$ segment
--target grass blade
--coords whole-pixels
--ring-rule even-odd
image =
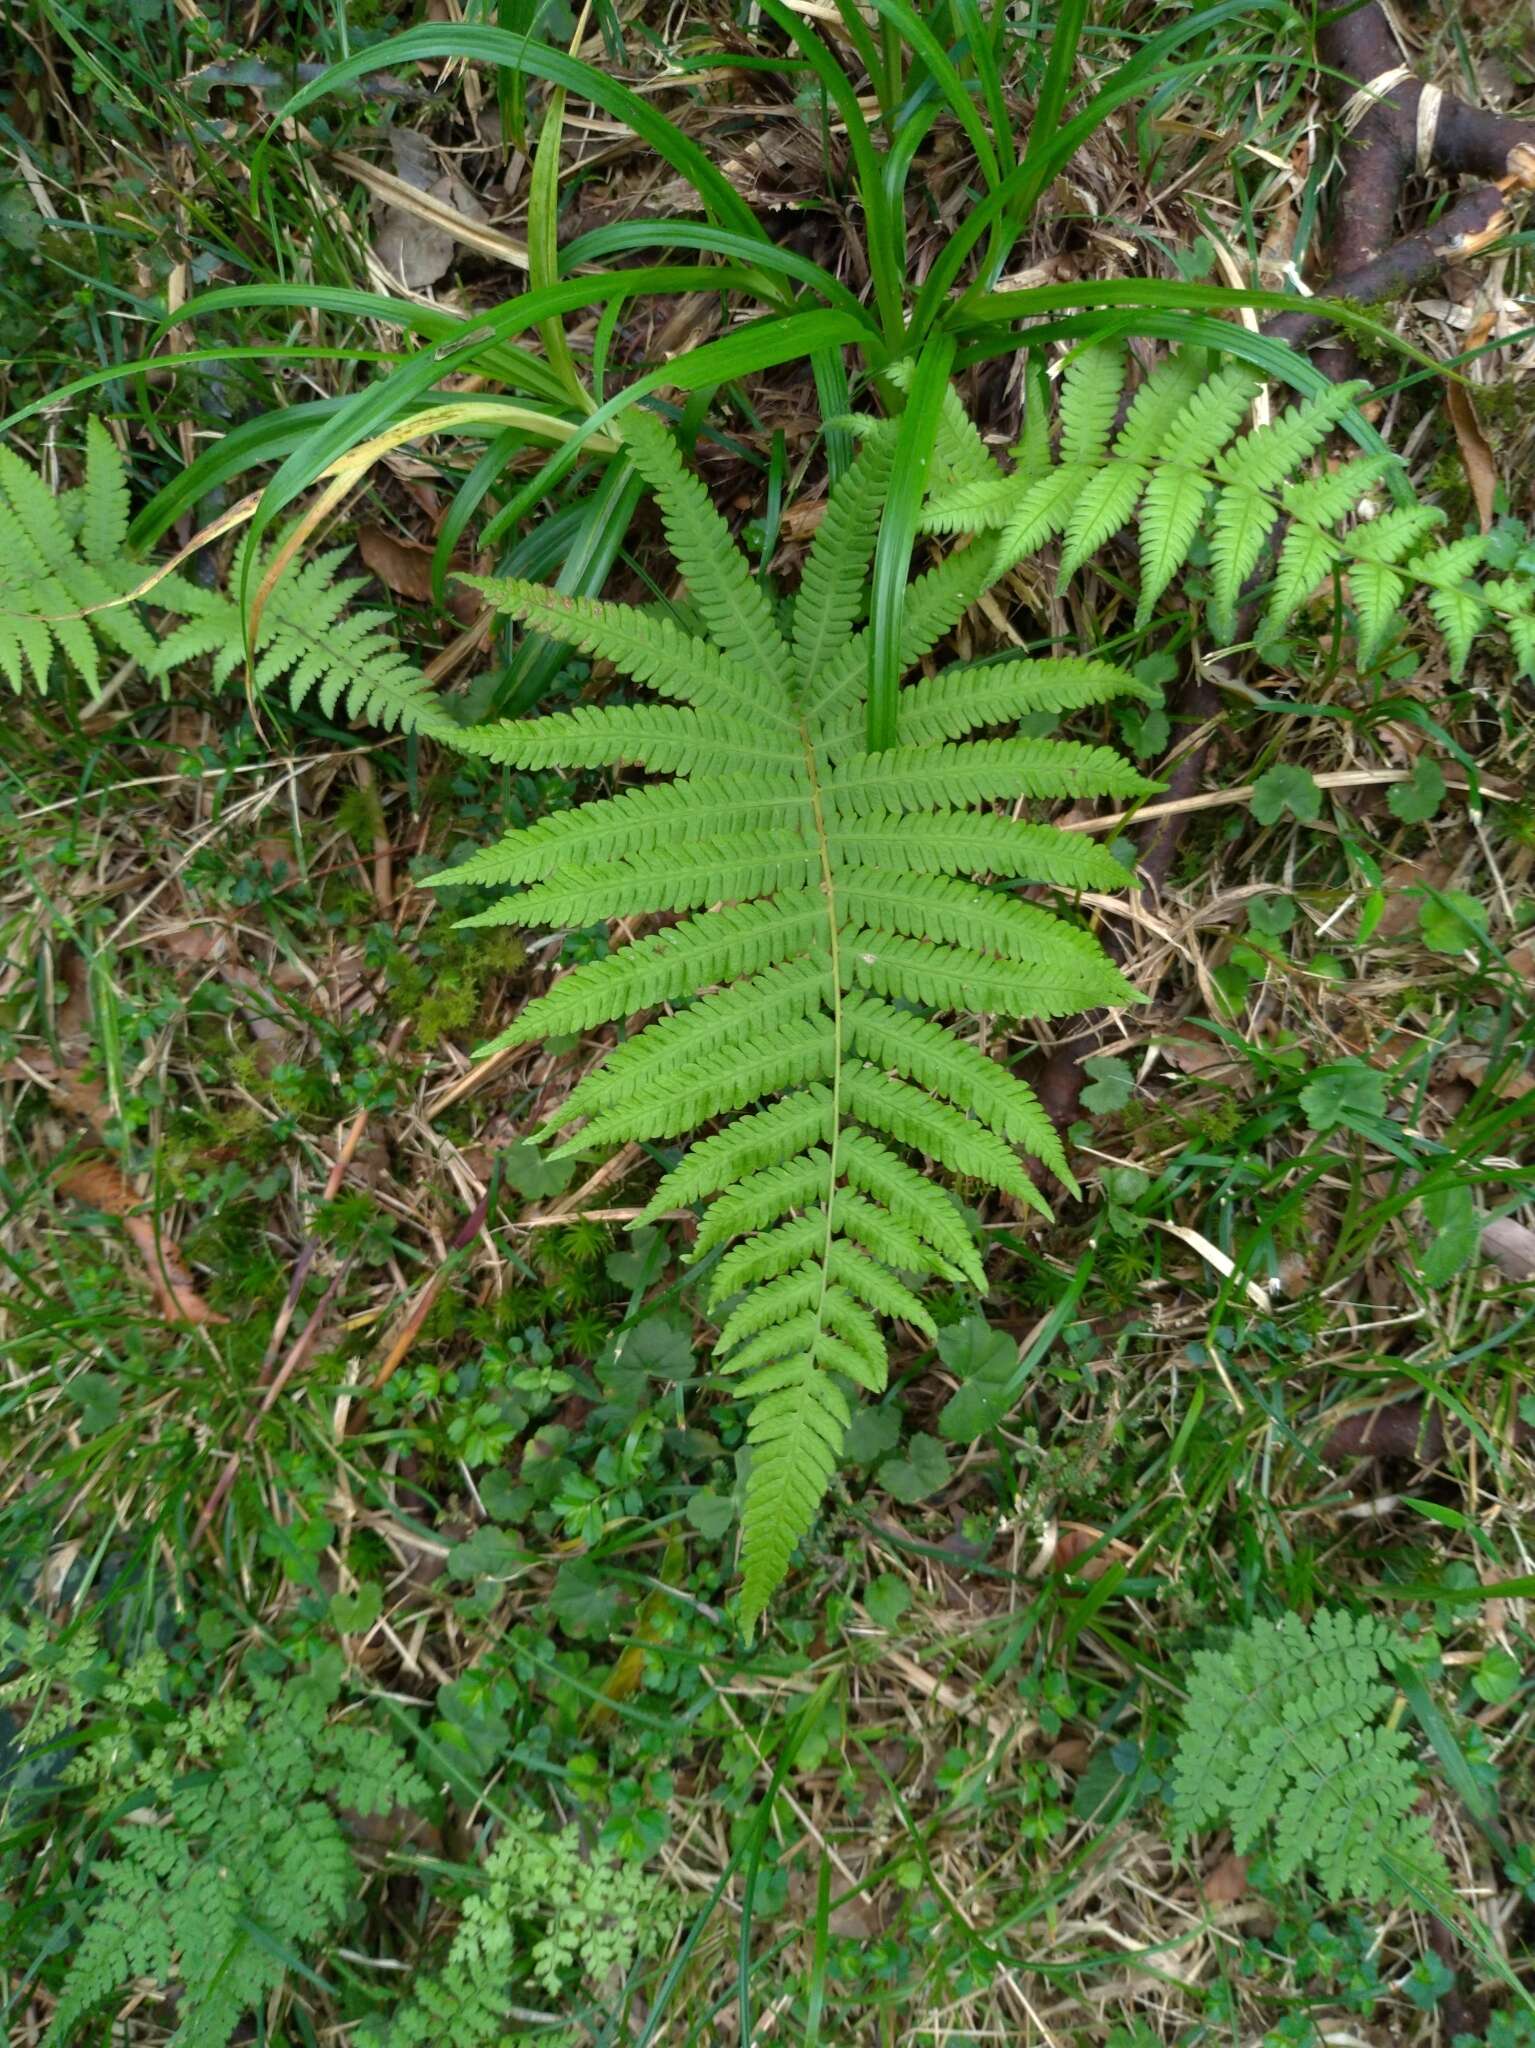
[[[768,239],[752,211],[697,145],[634,90],[577,58],[534,39],[501,29],[470,23],[427,24],[381,41],[335,65],[296,94],[274,116],[272,133],[329,94],[375,71],[436,59],[468,60],[526,73],[587,100],[627,126],[695,189],[707,214],[760,243]],[[259,203],[265,177],[270,135],[257,148],[250,165],[253,204]]]
[[[898,430],[891,490],[884,511],[875,550],[870,614],[872,650],[868,711],[868,746],[872,752],[895,745],[900,671],[900,629],[917,521],[955,350],[952,337],[938,334],[927,345],[918,358]]]

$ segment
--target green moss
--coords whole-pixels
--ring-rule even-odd
[[[415,1044],[423,1050],[431,1050],[445,1038],[465,1036],[477,1031],[489,984],[516,974],[525,964],[526,955],[520,938],[505,930],[486,933],[448,933],[426,939],[414,955],[396,951],[386,964],[386,1006],[394,1016],[409,1016],[415,1020]]]

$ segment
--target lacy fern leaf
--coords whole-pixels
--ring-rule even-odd
[[[129,496],[125,464],[105,426],[90,420],[82,484],[55,497],[38,475],[14,453],[0,448],[0,674],[18,691],[28,683],[45,691],[59,659],[94,691],[101,687],[103,647],[134,660],[152,677],[166,679],[194,660],[210,657],[214,679],[222,684],[245,676],[246,644],[242,605],[247,547],[237,549],[226,590],[203,588],[174,573],[157,575],[128,549]],[[452,740],[458,729],[424,676],[397,646],[387,611],[351,608],[366,580],[337,574],[349,550],[334,549],[283,570],[263,611],[254,651],[253,680],[258,692],[284,686],[295,708],[313,694],[327,713]],[[183,621],[162,634],[152,633],[140,611],[144,602]],[[276,550],[265,551],[250,580],[258,586]]]
[[[336,574],[349,550],[331,550],[283,570],[262,612],[253,653],[253,681],[259,693],[283,685],[295,709],[314,694],[327,716],[345,715],[381,725],[419,731],[451,743],[459,729],[438,701],[429,682],[393,641],[389,613],[349,607],[366,580]],[[195,659],[211,656],[214,682],[224,685],[244,674],[246,655],[241,593],[245,581],[246,545],[241,543],[231,568],[227,591],[185,587],[173,601],[186,622],[166,635],[147,666],[154,675],[166,676]],[[249,580],[258,586],[275,550],[264,553]]]
[[[100,647],[104,645],[148,667],[156,654],[155,640],[125,596],[145,580],[146,570],[127,555],[128,491],[123,459],[102,423],[89,421],[83,484],[55,498],[41,478],[14,453],[0,447],[0,672],[18,692],[29,678],[39,690],[47,688],[54,658],[61,655],[94,692],[101,684]]]
[[[1390,1674],[1407,1646],[1386,1624],[1342,1610],[1321,1610],[1308,1625],[1291,1613],[1276,1623],[1261,1619],[1222,1649],[1197,1655],[1170,1790],[1177,1837],[1214,1823],[1227,1823],[1238,1854],[1267,1846],[1281,1880],[1310,1870],[1333,1901],[1348,1897],[1406,1900],[1447,1885],[1447,1872],[1417,1805],[1418,1781],[1405,1731],[1381,1720],[1396,1693]]]
[[[949,669],[902,692],[899,746],[873,756],[863,750],[869,651],[863,592],[890,472],[888,436],[874,429],[834,491],[808,558],[788,633],[660,422],[641,415],[627,429],[707,634],[644,625],[622,606],[554,600],[527,584],[480,583],[494,603],[614,666],[670,703],[578,708],[459,735],[462,748],[516,766],[635,764],[677,779],[606,797],[515,832],[437,880],[516,886],[471,922],[584,923],[665,908],[693,914],[559,980],[495,1043],[503,1045],[677,1006],[634,1030],[549,1120],[565,1152],[675,1137],[727,1118],[663,1179],[646,1214],[706,1201],[696,1253],[730,1245],[714,1279],[719,1369],[750,1408],[742,1613],[750,1627],[787,1569],[834,1473],[855,1399],[886,1386],[885,1317],[932,1329],[917,1288],[929,1276],[980,1284],[981,1268],[960,1208],[926,1166],[1042,1207],[1018,1151],[1029,1151],[1072,1184],[1056,1133],[1026,1084],[936,1016],[1052,1017],[1137,996],[1084,931],[981,877],[1018,876],[1066,887],[1122,888],[1125,873],[1106,851],[1045,824],[993,814],[994,800],[1139,795],[1152,786],[1109,748],[1018,737],[966,737],[1035,709],[1093,705],[1140,688],[1108,662],[1074,658]],[[1028,543],[1007,531],[957,551],[909,585],[901,634],[908,663],[929,651],[975,598],[1014,566]],[[1107,445],[1120,371],[1094,358],[1071,378],[1072,446],[1085,464]],[[977,489],[1000,476],[980,442],[950,419],[940,439],[940,490]]]

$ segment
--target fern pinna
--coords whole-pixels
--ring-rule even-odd
[[[637,764],[675,779],[610,795],[516,831],[437,881],[518,886],[472,922],[577,926],[650,912],[689,915],[563,977],[495,1042],[498,1048],[662,1010],[574,1089],[541,1135],[583,1122],[561,1151],[674,1138],[728,1116],[660,1181],[644,1218],[708,1199],[696,1253],[730,1245],[711,1278],[710,1305],[722,1314],[715,1359],[752,1405],[744,1535],[744,1620],[755,1621],[815,1515],[850,1421],[849,1391],[881,1392],[887,1380],[882,1316],[934,1330],[912,1281],[931,1275],[982,1285],[974,1240],[953,1197],[910,1163],[909,1152],[1043,1210],[1018,1147],[1073,1185],[1058,1137],[1028,1086],[933,1013],[1049,1018],[1137,997],[1089,935],[978,875],[1099,890],[1123,887],[1125,872],[1108,853],[1058,829],[985,809],[999,799],[1135,797],[1152,786],[1108,748],[1033,738],[965,736],[1030,714],[1094,704],[1139,687],[1110,663],[1078,657],[952,667],[902,690],[897,746],[873,755],[863,745],[870,634],[857,622],[892,461],[888,431],[873,431],[831,496],[792,608],[777,612],[659,420],[636,413],[625,431],[633,461],[656,493],[702,634],[658,612],[566,596],[523,582],[474,579],[501,609],[628,674],[671,703],[580,708],[460,734],[461,747],[522,769]],[[915,665],[1025,550],[1007,530],[954,552],[909,585],[901,657]],[[951,424],[949,472],[974,458]]]

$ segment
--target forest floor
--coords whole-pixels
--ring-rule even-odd
[[[1456,1792],[1458,1770],[1493,1788],[1514,1841],[1531,1837],[1535,1190],[1529,1141],[1535,977],[1534,693],[1480,648],[1459,682],[1435,650],[1366,686],[1320,620],[1295,654],[1295,694],[1246,655],[1227,662],[1203,780],[1166,883],[1118,924],[1145,1007],[1095,1050],[1074,1136],[1084,1195],[1044,1218],[988,1208],[990,1295],[939,1302],[937,1349],[912,1337],[760,1639],[743,1644],[730,1611],[741,1421],[707,1386],[707,1326],[676,1262],[683,1226],[630,1229],[655,1179],[641,1147],[593,1172],[544,1163],[527,1135],[586,1065],[581,1044],[474,1055],[548,975],[603,940],[457,931],[424,878],[541,795],[537,785],[187,671],[164,693],[125,663],[101,688],[12,701],[0,741],[0,1252],[5,1269],[0,1536],[12,1623],[68,1634],[88,1613],[115,1671],[158,1643],[172,1658],[158,1710],[190,1717],[264,1654],[273,1670],[339,1648],[348,1682],[429,1733],[433,1801],[366,1834],[353,1924],[270,2000],[257,2040],[340,2040],[443,1946],[488,1818],[543,1812],[650,1876],[654,1928],[622,2040],[736,2040],[748,1996],[758,2042],[1391,2042],[1535,2036],[1495,1970],[1416,1908],[1335,1910],[1214,1836],[1175,1854],[1159,1800],[1193,1651],[1254,1613],[1354,1600],[1438,1635],[1458,1732],[1426,1798],[1466,1911],[1509,1965],[1530,1952],[1535,1881],[1512,1885]],[[217,27],[196,8],[41,1],[4,90],[5,153],[23,172],[0,198],[8,414],[88,369],[138,357],[162,312],[217,284],[271,281],[412,292],[473,310],[517,291],[531,167],[489,73],[452,65],[305,131],[255,217],[246,200],[250,140],[287,91],[272,49],[326,58],[405,24],[382,9]],[[1129,274],[1275,287],[1318,264],[1332,133],[1302,33],[1232,21],[1228,63],[1096,137],[1052,188],[1015,270],[1040,281]],[[1379,431],[1457,522],[1483,504],[1516,546],[1535,522],[1535,361],[1526,234],[1384,314],[1417,355],[1371,364]],[[237,420],[357,387],[400,331],[316,309],[210,322],[218,336],[289,352],[122,381],[16,425],[9,444],[56,482],[72,479],[89,409],[111,421],[139,499]],[[692,131],[751,203],[821,254],[840,245],[816,104],[770,72],[712,63],[755,47],[715,9],[624,10],[622,71]],[[423,662],[454,647],[459,685],[494,657],[432,603],[426,557],[450,498],[438,458],[404,447],[382,458],[328,530]],[[45,1816],[3,1805],[11,2039],[42,2039],[97,1831],[89,1807],[62,1790]],[[731,517],[761,521],[776,435],[795,479],[773,566],[791,574],[818,513],[815,388],[798,370],[722,396],[699,457]],[[1471,7],[1409,21],[1419,73],[1513,109],[1535,92],[1529,16]],[[563,234],[676,207],[663,166],[571,100]],[[999,1430],[960,1450],[936,1433],[938,1410],[993,1344],[1030,1356],[1025,1394]],[[1122,603],[1109,570],[1016,597],[1090,648]],[[914,275],[941,245],[964,162],[940,126],[909,224]],[[714,332],[715,300],[625,315],[623,360],[661,360]],[[966,376],[971,410],[999,449],[1017,432],[1020,373],[1007,358]],[[1138,30],[1134,0],[1089,10],[1079,84]],[[608,2039],[612,1982],[568,1989],[560,2039]],[[611,588],[642,593],[661,556],[643,508]],[[114,2040],[167,2039],[175,2012],[133,1999]],[[761,1856],[744,1854],[776,1760],[786,1764]],[[1251,787],[1280,763],[1290,803],[1253,808]],[[1155,762],[1166,723],[1111,733]],[[1470,350],[1467,390],[1422,368]],[[553,2024],[528,1976],[529,2037]],[[462,233],[412,206],[428,188]]]

